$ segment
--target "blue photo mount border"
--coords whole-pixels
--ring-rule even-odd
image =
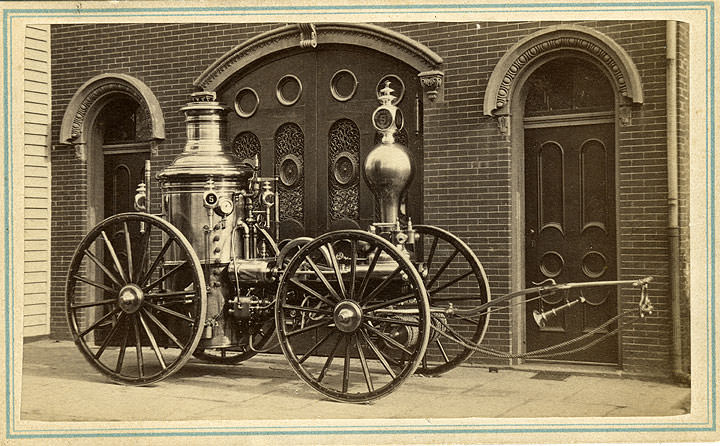
[[[189,437],[212,436],[217,437],[277,435],[338,435],[459,434],[561,433],[684,432],[713,432],[717,430],[715,314],[715,174],[715,91],[715,5],[713,1],[672,1],[666,2],[505,3],[469,4],[363,5],[291,6],[226,7],[108,8],[3,8],[3,128],[5,137],[3,145],[3,166],[4,224],[3,243],[5,266],[4,277],[6,285],[4,312],[5,362],[5,432],[8,439],[115,437]],[[381,426],[325,425],[292,425],[245,428],[234,426],[201,426],[170,428],[71,428],[20,430],[15,427],[14,323],[13,262],[14,244],[12,234],[13,211],[12,118],[12,65],[13,55],[11,50],[12,22],[14,18],[111,17],[167,17],[168,13],[178,16],[216,15],[225,16],[282,16],[306,14],[325,16],[397,11],[406,13],[516,12],[554,12],[623,11],[629,9],[636,11],[705,11],[706,65],[706,107],[707,113],[705,146],[706,166],[706,254],[708,261],[706,284],[708,293],[707,312],[707,409],[708,419],[703,422],[625,423],[588,423],[548,424],[494,423],[485,425],[435,424],[431,427],[398,424]]]

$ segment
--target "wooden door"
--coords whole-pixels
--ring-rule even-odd
[[[615,189],[614,128],[613,123],[575,126],[529,129],[525,131],[526,286],[551,278],[559,283],[610,280],[616,280]],[[551,316],[545,328],[538,328],[533,317],[533,310],[544,311],[564,303],[565,299],[574,300],[580,295],[578,290],[546,297],[527,303],[527,350],[531,351],[569,340],[592,330],[617,314],[617,290],[612,286],[581,291],[588,303],[579,304],[556,316]],[[618,360],[617,336],[614,336],[590,348],[559,359],[583,362],[616,364]],[[595,335],[589,341],[613,329],[614,325]]]
[[[149,151],[131,152],[104,154],[104,218],[120,213],[134,211],[134,198],[138,184],[144,180],[144,165],[149,156]]]
[[[302,236],[315,236],[333,229],[364,228],[375,219],[374,201],[362,178],[361,169],[365,156],[377,141],[370,117],[379,104],[376,91],[382,79],[389,79],[398,96],[402,95],[398,104],[405,114],[406,128],[397,137],[415,153],[417,173],[410,187],[407,213],[416,221],[421,220],[422,206],[422,143],[416,114],[421,104],[417,72],[408,66],[388,56],[358,47],[336,46],[327,48],[271,56],[236,76],[219,94],[219,100],[233,108],[228,118],[228,133],[234,150],[241,158],[250,158],[259,153],[262,175],[279,175],[281,239]]]

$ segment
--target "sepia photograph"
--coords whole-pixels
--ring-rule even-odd
[[[119,443],[379,444],[576,443],[718,441],[715,227],[716,5],[715,1],[605,2],[268,3],[123,1],[119,2],[0,2],[3,14],[3,312],[4,441]]]

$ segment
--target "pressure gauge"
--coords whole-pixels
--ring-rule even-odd
[[[218,203],[218,205],[215,209],[216,213],[223,217],[228,215],[232,213],[234,209],[234,204],[232,200],[228,198],[221,198]]]

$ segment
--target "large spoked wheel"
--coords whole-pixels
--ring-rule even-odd
[[[431,323],[432,331],[426,354],[416,372],[429,375],[441,374],[454,368],[470,357],[474,351],[457,343],[452,339],[459,334],[476,346],[480,344],[486,332],[489,320],[487,310],[474,314],[463,313],[462,309],[472,308],[486,303],[491,299],[489,284],[483,268],[473,251],[461,240],[450,232],[433,226],[419,225],[414,227],[419,237],[414,245],[416,261],[422,271],[431,306]]]
[[[377,235],[358,230],[345,230],[325,234],[304,246],[290,261],[279,284],[276,305],[276,323],[280,344],[287,359],[300,378],[312,387],[332,399],[345,402],[367,402],[389,394],[414,372],[423,357],[430,333],[429,305],[421,277],[412,264],[391,244]]]
[[[167,377],[182,367],[193,353],[200,339],[206,315],[206,288],[200,262],[190,244],[179,230],[159,217],[142,213],[126,213],[113,216],[103,221],[90,231],[77,248],[71,261],[66,288],[66,308],[69,325],[76,344],[87,360],[99,371],[113,380],[128,384],[141,385],[156,382]]]
[[[225,348],[199,348],[194,351],[193,356],[203,361],[216,364],[229,365],[234,365],[245,361],[253,357],[261,350],[268,348],[268,342],[274,338],[275,328],[274,318],[271,317],[259,325],[252,337],[252,348],[248,345],[239,347]],[[260,259],[263,255],[271,257],[277,257],[279,253],[279,249],[276,243],[270,234],[264,229],[260,228],[257,239],[255,257]]]

